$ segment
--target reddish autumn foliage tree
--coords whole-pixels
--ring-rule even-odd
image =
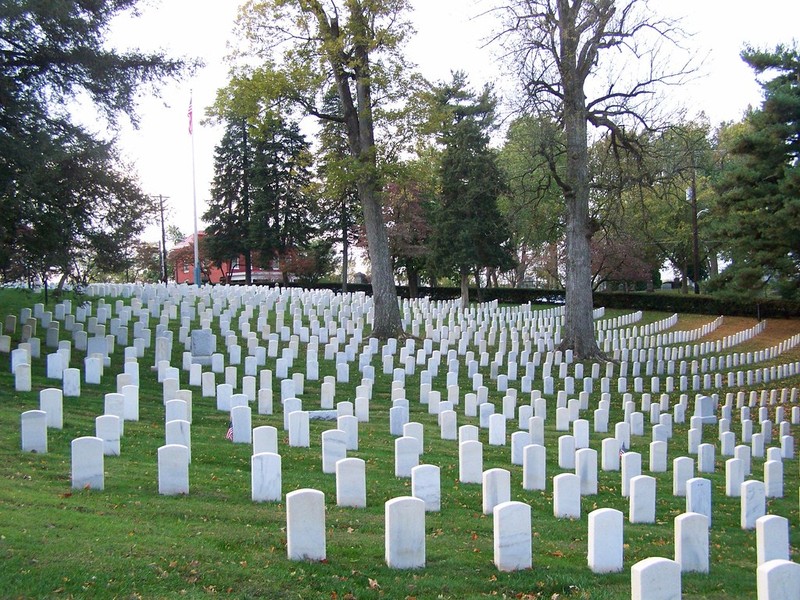
[[[627,290],[629,285],[649,281],[656,266],[648,260],[643,243],[629,234],[617,232],[612,235],[608,232],[599,232],[591,239],[592,271],[592,287],[596,290],[602,284],[606,282],[617,282],[623,284]]]
[[[404,271],[407,277],[410,296],[416,298],[419,285],[420,273],[424,268],[428,248],[427,243],[430,232],[429,213],[424,191],[418,183],[410,181],[388,183],[384,188],[383,201],[383,217],[385,222],[394,269]]]

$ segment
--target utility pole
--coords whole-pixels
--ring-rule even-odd
[[[164,202],[170,198],[160,194],[158,195],[153,195],[150,197],[158,199],[161,231],[161,235],[159,257],[161,271],[160,276],[161,281],[166,284],[168,281],[168,268],[166,244],[165,211]]]
[[[164,200],[169,199],[159,194],[158,198],[159,200],[160,219],[161,227],[161,252],[162,282],[166,284],[168,281],[167,254],[166,247],[166,238],[164,212]]]

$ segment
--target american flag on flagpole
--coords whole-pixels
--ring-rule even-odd
[[[226,439],[230,441],[233,441],[233,429],[232,422],[229,422],[229,426],[226,433]]]
[[[626,450],[624,446],[622,445],[620,445],[619,452],[619,457],[622,458],[622,457],[626,452]]]
[[[193,133],[193,114],[192,99],[190,96],[190,101],[188,109],[188,117],[189,121],[188,126],[188,131],[191,136]]]

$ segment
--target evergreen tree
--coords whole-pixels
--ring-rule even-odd
[[[316,231],[313,212],[314,198],[311,190],[312,158],[308,143],[296,123],[287,123],[281,120],[268,120],[258,133],[258,139],[255,144],[251,179],[251,239],[262,266],[310,243]],[[282,266],[284,281],[288,280],[289,272]]]
[[[184,62],[136,52],[121,53],[109,49],[105,37],[111,20],[134,9],[139,0],[88,0],[43,2],[32,0],[10,0],[0,3],[0,243],[0,267],[5,277],[14,278],[32,270],[44,278],[52,271],[62,272],[62,282],[68,274],[85,276],[100,261],[104,269],[117,267],[151,207],[111,148],[74,124],[64,106],[77,97],[88,99],[112,126],[121,112],[135,121],[135,99],[144,85],[153,85],[184,70]]]
[[[290,272],[300,261],[290,255],[308,247],[316,231],[315,199],[311,187],[312,157],[306,140],[295,123],[285,121],[278,115],[270,114],[254,127],[242,118],[229,119],[222,139],[215,151],[215,175],[211,186],[212,196],[208,210],[203,217],[209,224],[206,242],[210,258],[218,264],[244,255],[246,263],[246,278],[249,282],[250,260],[264,267],[278,259],[286,282]]]
[[[760,109],[751,113],[746,120],[747,126],[734,144],[719,184],[722,217],[720,221],[721,233],[729,240],[731,264],[722,274],[718,285],[726,289],[754,293],[773,285],[783,297],[797,298],[800,294],[800,55],[796,47],[778,46],[773,53],[749,48],[741,56],[758,74],[774,74],[773,78],[762,84],[765,97]]]
[[[226,129],[219,144],[215,149],[214,164],[214,176],[211,186],[211,198],[203,218],[208,223],[206,244],[210,258],[219,266],[243,255],[245,259],[245,282],[251,283],[251,237],[249,182],[250,161],[255,158],[254,145],[248,133],[248,126],[245,119],[234,118],[227,121]]]
[[[496,153],[489,148],[488,129],[493,125],[495,101],[487,87],[477,96],[467,88],[464,75],[456,73],[452,84],[439,88],[440,107],[452,116],[441,138],[444,148],[440,167],[441,185],[441,196],[434,218],[432,240],[433,259],[438,267],[451,270],[458,274],[461,283],[462,308],[468,305],[468,276],[475,275],[476,287],[480,288],[480,271],[484,268],[510,269],[514,263],[510,250],[510,231],[498,208],[498,199],[506,189],[506,183],[498,164]]]

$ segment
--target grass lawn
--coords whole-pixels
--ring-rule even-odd
[[[426,515],[426,568],[406,571],[389,569],[384,562],[384,502],[411,493],[410,480],[394,478],[394,439],[389,432],[391,377],[382,374],[380,355],[373,358],[376,374],[369,423],[359,423],[359,449],[347,454],[366,460],[367,509],[336,507],[335,476],[321,473],[320,435],[334,423],[311,421],[311,448],[291,448],[282,426],[279,379],[274,378],[275,414],[263,416],[253,409],[253,427],[270,424],[278,428],[284,494],[300,488],[316,488],[326,495],[326,562],[289,562],[286,549],[286,512],[284,503],[252,503],[250,488],[250,446],[227,441],[228,414],[216,410],[215,400],[193,389],[192,454],[189,495],[172,497],[158,495],[157,449],[165,443],[162,389],[152,369],[154,343],[140,362],[140,421],[126,422],[120,457],[105,457],[105,490],[72,490],[70,441],[95,432],[95,418],[103,413],[104,394],[116,391],[116,374],[123,370],[123,349],[118,345],[100,385],[83,384],[80,398],[64,398],[64,429],[48,432],[48,454],[23,453],[20,449],[20,413],[39,408],[39,390],[61,384],[46,378],[44,332],[40,330],[43,356],[32,364],[33,392],[16,392],[8,354],[0,376],[0,598],[152,598],[224,596],[235,598],[422,598],[614,599],[630,597],[630,566],[650,556],[674,557],[674,518],[685,511],[685,499],[672,496],[672,459],[687,453],[688,418],[694,407],[690,399],[686,424],[675,424],[667,473],[649,473],[650,419],[643,437],[633,437],[631,450],[642,453],[643,472],[657,479],[656,524],[628,524],[628,499],[621,496],[620,473],[599,471],[599,494],[581,498],[581,519],[556,519],[553,515],[552,477],[558,474],[558,450],[554,398],[549,401],[546,431],[548,488],[543,492],[522,489],[522,467],[510,464],[510,434],[517,430],[516,420],[508,422],[506,446],[489,446],[487,430],[482,430],[484,469],[500,467],[511,471],[511,497],[532,506],[533,569],[508,574],[493,566],[493,518],[482,515],[481,485],[458,483],[458,443],[440,439],[436,418],[419,402],[420,370],[405,379],[411,420],[424,424],[425,442],[420,462],[441,467],[442,511]],[[712,480],[713,522],[710,532],[710,574],[683,574],[683,598],[756,598],[756,533],[740,529],[740,499],[725,497],[725,458],[720,455],[716,426],[707,426],[702,441],[717,444],[715,473],[702,475]],[[623,572],[595,576],[587,567],[587,514],[596,508],[616,508],[625,514]],[[768,500],[767,513],[789,518],[793,560],[800,546],[799,471],[797,459],[784,461],[785,497]],[[800,332],[800,321],[769,321],[765,332],[725,352],[749,352],[771,347]],[[42,300],[38,296],[16,290],[0,290],[0,319]],[[320,343],[320,381],[305,381],[303,409],[318,408],[322,376],[335,374],[334,361],[325,361]],[[622,394],[612,393],[609,433],[591,433],[591,447],[597,449],[623,415]],[[756,325],[752,319],[726,318],[722,326],[702,340],[718,339]],[[353,400],[360,377],[355,361],[349,384],[336,383],[336,401]],[[683,315],[674,329],[691,330],[711,321],[712,317]],[[179,319],[168,323],[175,333],[171,365],[181,367],[183,346],[178,340]],[[745,391],[800,387],[800,376],[749,388]],[[761,366],[800,361],[800,346]],[[486,368],[480,368],[498,410],[503,400]],[[432,386],[446,397],[446,363],[444,359]],[[588,412],[580,416],[590,420],[599,399],[599,382],[595,382]],[[462,364],[459,383],[462,397],[473,389]],[[301,344],[292,372],[305,370],[305,344]],[[754,458],[751,479],[763,478],[763,461]],[[478,424],[478,419],[465,417],[461,401],[457,425]],[[639,324],[657,321],[669,315],[648,312]],[[83,365],[84,354],[73,348],[71,366]],[[732,429],[740,440],[741,424],[735,409]],[[181,388],[188,389],[188,372],[181,371]],[[12,349],[20,342],[20,326],[12,337]],[[539,368],[533,388],[543,389]],[[670,407],[677,403],[679,393],[670,393]],[[266,368],[274,369],[274,359],[268,358]],[[529,400],[521,392],[519,405]],[[607,311],[606,318],[623,313]]]

